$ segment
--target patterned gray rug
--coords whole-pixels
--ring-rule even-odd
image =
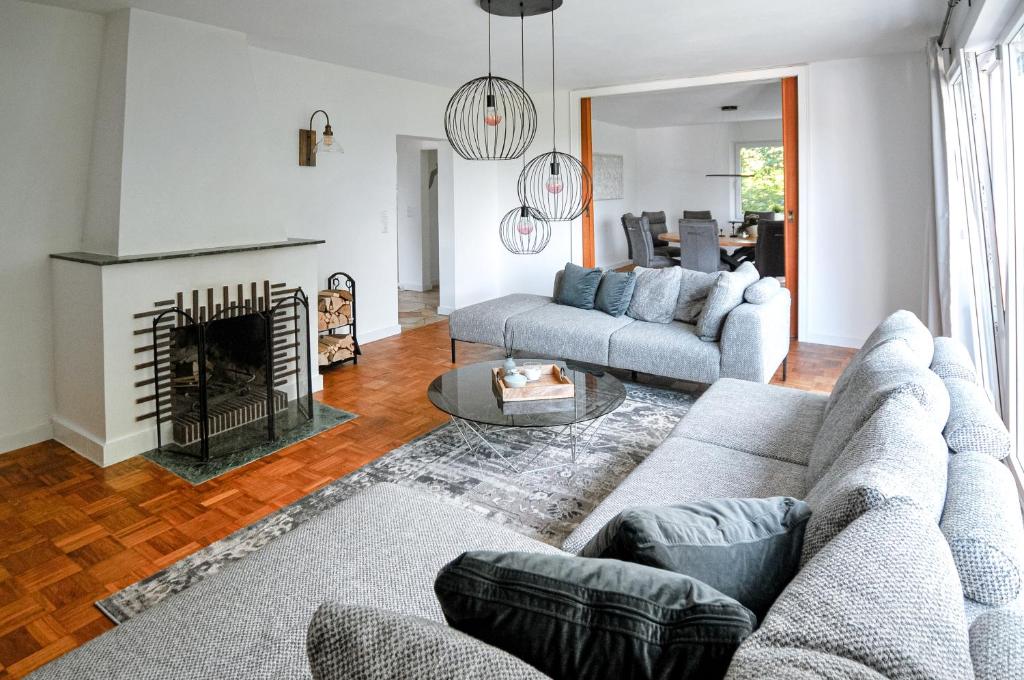
[[[116,623],[121,623],[170,596],[219,571],[226,563],[240,559],[370,485],[387,482],[420,489],[476,512],[521,533],[557,546],[649,453],[661,443],[694,402],[697,394],[626,382],[627,398],[617,410],[604,417],[588,448],[573,466],[568,446],[551,445],[535,460],[537,434],[530,430],[516,430],[499,446],[505,456],[517,461],[531,460],[530,469],[549,468],[538,472],[514,473],[489,451],[468,446],[451,423],[446,424],[394,450],[358,470],[149,577],[97,603],[98,607]]]

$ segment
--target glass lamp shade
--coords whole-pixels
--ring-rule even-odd
[[[592,184],[590,175],[580,160],[569,154],[553,151],[539,155],[527,163],[520,175],[517,188],[521,204],[530,206],[548,221],[571,221],[581,216],[590,205],[592,200]]]
[[[534,139],[537,129],[537,114],[533,101],[521,86],[506,79],[489,75],[467,82],[455,92],[448,103],[445,113],[445,130],[447,138],[457,153],[466,160],[508,160],[522,157]]]
[[[543,251],[547,246],[551,237],[551,225],[537,211],[525,206],[521,206],[509,211],[501,221],[500,230],[500,236],[503,244],[510,253],[523,255],[537,254]]]
[[[330,126],[328,125],[325,129],[322,138],[318,141],[316,150],[317,154],[330,153],[344,153],[344,149],[336,141]]]

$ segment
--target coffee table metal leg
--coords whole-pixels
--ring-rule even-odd
[[[562,427],[535,428],[530,431],[541,436],[544,438],[543,446],[529,459],[531,463],[536,460],[557,442],[564,442],[567,435],[570,454],[570,462],[557,464],[540,468],[524,469],[518,466],[498,450],[485,435],[496,435],[509,431],[516,431],[522,428],[507,427],[485,428],[469,421],[457,418],[453,416],[451,420],[467,445],[474,450],[481,444],[500,459],[503,464],[515,473],[533,473],[577,464],[579,456],[588,450],[594,437],[601,428],[604,416],[578,426],[574,423]],[[529,451],[538,445],[531,445]]]

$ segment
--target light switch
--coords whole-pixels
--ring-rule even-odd
[[[381,233],[387,234],[389,230],[389,214],[387,210],[383,210],[380,214],[381,226]]]

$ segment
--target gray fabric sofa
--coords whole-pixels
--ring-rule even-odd
[[[948,342],[934,342],[913,315],[899,313],[878,327],[829,396],[729,379],[719,380],[700,398],[665,441],[583,520],[561,549],[574,554],[610,519],[628,506],[673,504],[708,498],[795,496],[812,506],[802,568],[734,658],[727,678],[1004,678],[1024,667],[1024,606],[1020,595],[1022,519],[1009,471],[999,459],[1009,453],[1009,436],[989,418],[987,398],[952,382],[977,380]],[[382,484],[363,491],[251,555],[44,667],[34,678],[310,678],[305,644],[308,624],[322,603],[369,607],[444,623],[431,586],[438,568],[464,551],[478,549],[557,553],[557,549],[510,531],[468,511],[404,488]],[[318,677],[408,677],[409,653],[435,655],[447,673],[415,677],[489,677],[479,669],[492,655],[457,636],[436,646],[445,629],[352,608],[359,617],[317,616],[309,632]],[[989,605],[964,597],[967,582],[1001,601]],[[391,630],[424,637],[415,641],[379,639]],[[490,678],[518,677],[507,658]],[[347,660],[334,675],[330,658]],[[353,675],[352,668],[372,668],[375,674]],[[737,419],[736,403],[748,405]]]
[[[457,342],[481,343],[503,348],[510,336],[517,351],[701,383],[712,383],[720,377],[767,383],[787,358],[789,349],[791,296],[788,290],[781,288],[762,304],[742,303],[728,314],[719,340],[713,343],[701,340],[694,325],[676,321],[666,324],[639,321],[627,316],[615,318],[597,310],[584,310],[555,303],[552,297],[522,294],[510,295],[454,310],[448,318],[454,363]]]

